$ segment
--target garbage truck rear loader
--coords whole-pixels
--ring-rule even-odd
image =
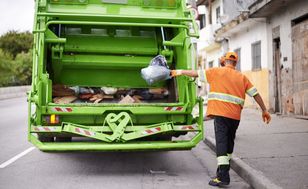
[[[142,68],[147,67],[152,58],[158,55],[162,55],[166,58],[168,66],[172,69],[195,69],[196,63],[194,46],[191,42],[191,37],[198,37],[198,29],[191,11],[186,8],[185,1],[178,0],[49,0],[36,0],[34,27],[33,73],[32,88],[28,95],[28,140],[43,151],[88,151],[179,150],[190,149],[203,139],[203,126],[202,100],[196,97],[196,86],[195,81],[187,77],[179,77],[156,83],[150,86],[142,79],[140,72]],[[195,106],[199,106],[199,113],[196,117],[192,115],[192,111]],[[189,133],[189,137],[180,137]],[[66,94],[65,89],[73,94]],[[93,104],[92,98],[96,99]]]

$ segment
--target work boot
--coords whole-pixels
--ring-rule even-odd
[[[218,168],[217,176],[210,180],[209,185],[214,186],[222,186],[229,185],[230,181],[230,177],[229,173],[230,167],[229,165],[220,165]]]
[[[216,177],[214,178],[209,181],[209,185],[213,186],[217,186],[217,187],[229,185],[229,182],[225,182],[220,179],[219,177]]]
[[[216,176],[215,177],[211,177],[211,178],[215,179],[214,178],[218,177],[219,171],[219,165],[216,170]],[[227,169],[229,172],[230,168],[230,164],[229,167]]]

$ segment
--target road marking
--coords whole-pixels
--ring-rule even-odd
[[[19,154],[8,160],[0,165],[0,168],[4,168],[6,167],[20,158],[24,156],[30,152],[35,149],[35,147],[31,147],[27,149]]]

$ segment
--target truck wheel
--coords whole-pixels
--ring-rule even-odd
[[[71,142],[72,141],[72,137],[55,137],[55,141],[58,142]]]
[[[54,142],[54,137],[51,137],[42,135],[38,135],[38,139],[42,142]]]

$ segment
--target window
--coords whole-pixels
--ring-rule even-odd
[[[205,26],[206,28],[206,15],[205,14],[201,14],[200,17],[200,29],[204,28]]]
[[[238,48],[234,50],[235,54],[236,52],[238,56],[238,61],[236,66],[236,70],[241,71],[241,48]]]
[[[260,70],[261,68],[261,41],[258,41],[256,42],[251,45],[252,57],[252,70],[255,71]]]
[[[216,9],[216,23],[219,23],[220,19],[220,7],[219,5]]]
[[[210,61],[208,64],[208,67],[210,68],[214,67],[213,66],[214,61]]]

